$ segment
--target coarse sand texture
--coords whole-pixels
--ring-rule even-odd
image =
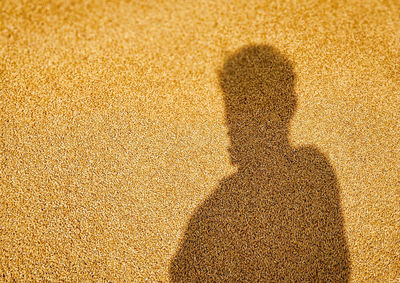
[[[0,282],[94,282],[289,282],[400,282],[400,2],[396,0],[209,1],[45,0],[1,0],[0,5]]]

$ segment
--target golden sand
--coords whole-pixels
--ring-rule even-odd
[[[254,45],[272,46],[292,63],[295,82],[293,93],[296,98],[296,107],[287,132],[293,154],[291,167],[282,166],[283,154],[273,158],[275,166],[262,164],[279,171],[288,168],[297,174],[314,173],[310,183],[329,176],[334,202],[314,203],[315,196],[302,195],[305,205],[296,206],[293,201],[271,207],[283,209],[305,208],[304,214],[295,213],[290,217],[309,215],[313,220],[310,227],[321,222],[308,206],[331,207],[325,211],[340,211],[332,219],[334,235],[343,250],[336,253],[335,260],[343,259],[348,268],[341,278],[359,282],[397,282],[400,278],[400,74],[400,6],[397,1],[276,1],[188,1],[88,1],[2,0],[0,4],[0,274],[1,280],[32,281],[167,281],[175,278],[174,263],[190,237],[194,222],[204,230],[208,222],[197,221],[204,213],[235,208],[220,193],[227,181],[236,180],[242,166],[231,162],[232,134],[243,132],[231,128],[228,120],[229,108],[219,78],[228,57],[242,48]],[[279,248],[279,241],[263,241],[257,252],[253,241],[245,256],[233,248],[223,255],[229,262],[240,266],[232,269],[225,263],[221,268],[251,279],[265,272],[266,263],[278,255],[273,247],[266,258],[267,243]],[[239,215],[257,216],[249,227],[239,218],[233,230],[244,229],[264,238],[264,230],[276,235],[276,226],[259,228],[255,224],[263,215],[273,223],[264,189],[255,199],[248,195],[237,200],[252,202],[259,212],[245,210],[252,206],[239,206]],[[307,230],[308,225],[280,222],[280,226],[295,239],[318,230]],[[289,259],[273,270],[279,276],[296,275],[293,260]],[[282,239],[282,256],[291,250],[287,239]],[[274,199],[291,200],[275,191]],[[211,248],[202,253],[215,260]],[[208,209],[210,201],[224,201]],[[284,172],[275,181],[284,182]],[[212,246],[227,247],[221,241]],[[305,239],[305,247],[314,241]],[[262,184],[268,178],[260,175]],[[318,253],[322,262],[327,257]]]

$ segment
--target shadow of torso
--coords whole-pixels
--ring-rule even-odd
[[[344,282],[348,280],[350,268],[340,204],[338,185],[333,169],[323,154],[313,147],[305,147],[291,150],[283,154],[272,153],[263,159],[268,161],[245,167],[239,168],[238,172],[222,181],[219,187],[201,206],[191,218],[179,250],[171,263],[170,272],[172,282],[197,282],[202,281],[211,282],[300,281]]]

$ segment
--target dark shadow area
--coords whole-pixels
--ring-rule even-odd
[[[242,48],[228,58],[219,74],[220,82],[224,94],[227,124],[231,141],[230,153],[233,164],[238,166],[238,172],[222,180],[219,187],[196,211],[190,220],[180,246],[170,265],[170,277],[173,282],[254,282],[258,281],[267,282],[285,281],[300,282],[348,282],[350,271],[350,260],[343,225],[338,183],[333,169],[328,160],[317,148],[310,146],[296,148],[290,145],[288,137],[290,120],[296,109],[296,98],[294,92],[295,77],[292,64],[273,47],[261,45],[255,45]]]

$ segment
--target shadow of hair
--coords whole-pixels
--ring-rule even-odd
[[[242,48],[228,57],[219,75],[220,83],[224,96],[227,125],[231,142],[229,150],[232,163],[238,167],[237,172],[221,181],[219,186],[194,213],[189,222],[179,248],[170,265],[170,277],[172,282],[221,281],[225,282],[241,281],[245,282],[262,281],[316,281],[345,282],[349,280],[350,270],[350,259],[343,225],[338,182],[333,169],[326,157],[315,146],[291,147],[288,137],[290,120],[296,109],[296,97],[294,91],[295,76],[291,62],[273,47],[264,45],[252,45]]]

